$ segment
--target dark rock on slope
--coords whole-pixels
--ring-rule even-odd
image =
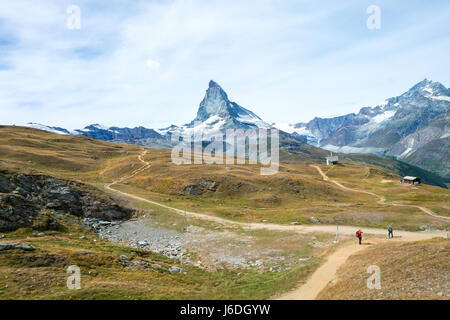
[[[127,218],[131,215],[131,210],[120,207],[112,201],[109,197],[102,195],[91,187],[78,182],[60,180],[50,176],[42,175],[15,174],[4,171],[0,171],[0,231],[11,231],[21,227],[31,227],[43,209],[61,213],[68,213],[77,216],[89,218],[97,218],[108,221]],[[45,229],[54,229],[58,228],[57,222],[46,218],[44,226],[40,225]]]

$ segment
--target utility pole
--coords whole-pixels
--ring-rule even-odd
[[[188,224],[187,217],[186,208],[184,211],[184,219],[185,227],[182,229],[185,231],[187,231]]]
[[[338,222],[336,225],[336,236],[334,242],[334,243],[338,243]]]

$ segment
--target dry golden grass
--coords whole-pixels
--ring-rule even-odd
[[[118,160],[123,157],[126,157],[138,154],[140,148],[136,146],[123,145],[105,142],[90,138],[56,134],[34,129],[22,127],[0,126],[0,168],[21,172],[35,172],[44,173],[59,177],[89,180],[98,180],[100,171],[112,160]]]
[[[150,149],[145,158],[152,166],[124,183],[115,185],[118,189],[183,209],[207,213],[246,222],[249,216],[254,223],[263,220],[276,223],[288,223],[292,221],[311,223],[309,219],[312,215],[324,223],[336,223],[384,228],[388,224],[393,224],[396,228],[415,229],[424,224],[443,229],[449,225],[418,210],[378,203],[377,198],[367,194],[344,191],[331,182],[323,181],[317,170],[308,165],[314,162],[312,158],[291,155],[281,164],[279,173],[273,176],[261,176],[257,165],[204,165],[176,166],[171,161],[169,150]],[[101,241],[87,244],[79,240],[80,230],[69,229],[71,233],[41,238],[27,238],[31,232],[17,235],[17,239],[33,243],[38,249],[30,254],[31,260],[17,264],[20,255],[0,255],[0,287],[8,286],[7,290],[0,290],[0,298],[146,298],[150,299],[171,298],[265,298],[292,287],[298,280],[307,276],[317,265],[317,260],[283,274],[248,272],[241,276],[229,271],[210,273],[191,267],[187,277],[123,269],[117,262],[118,256],[123,253],[161,263],[169,263],[164,257]],[[64,136],[27,128],[0,126],[0,168],[18,172],[44,173],[61,178],[81,180],[100,188],[106,183],[130,173],[142,165],[137,158],[141,147],[115,144],[84,137]],[[330,177],[349,187],[367,190],[383,196],[388,200],[428,206],[442,215],[448,215],[449,190],[425,185],[418,187],[407,187],[396,184],[400,176],[374,166],[351,161],[343,161],[342,165],[331,167],[321,166]],[[69,262],[85,266],[85,291],[66,291],[64,268]],[[190,195],[185,191],[188,185],[196,185],[204,191],[202,195]],[[175,219],[160,208],[153,207],[161,221]],[[93,252],[96,256],[81,256],[76,252],[80,250]],[[271,242],[277,235],[270,234],[263,241]],[[428,247],[418,246],[425,255]],[[42,265],[35,266],[36,261],[42,261]],[[205,180],[210,186],[201,186]]]
[[[4,251],[0,256],[0,299],[266,299],[276,294],[290,289],[300,280],[308,276],[317,266],[321,259],[315,258],[316,253],[322,252],[322,248],[316,248],[309,245],[306,236],[272,232],[253,232],[252,240],[258,248],[273,247],[283,251],[288,259],[295,260],[299,257],[310,256],[311,260],[290,267],[280,272],[261,272],[257,268],[235,270],[219,269],[213,272],[187,265],[180,266],[189,271],[185,275],[177,273],[172,274],[163,269],[148,269],[140,267],[130,269],[121,265],[119,256],[124,254],[131,260],[142,260],[164,266],[180,265],[177,261],[149,251],[133,248],[99,239],[94,232],[75,222],[73,217],[68,216],[59,222],[64,226],[65,231],[47,231],[44,237],[33,237],[31,229],[22,229],[6,234],[7,239],[2,241],[26,242],[36,247],[35,251],[26,252],[19,250]],[[69,265],[78,265],[81,270],[81,290],[69,290],[66,286],[67,275],[66,270]],[[329,242],[331,235],[318,235],[317,240]],[[87,236],[86,240],[79,239],[81,235]],[[223,245],[217,237],[218,245]],[[248,239],[246,234],[242,239]],[[244,250],[259,250],[247,248]]]
[[[372,299],[450,299],[449,275],[450,271],[450,239],[436,238],[429,240],[405,243],[393,242],[371,247],[351,256],[347,261],[338,271],[338,280],[328,285],[319,295],[318,299],[331,299],[335,300],[346,299],[359,299],[363,300]],[[381,271],[381,290],[369,289],[366,284],[367,280],[371,275],[366,270],[371,264],[379,267]]]
[[[171,150],[150,149],[144,158],[151,163],[151,167],[122,184],[116,185],[120,189],[183,209],[211,213],[227,218],[245,221],[250,217],[255,222],[263,220],[275,223],[288,223],[294,221],[309,223],[312,215],[327,224],[335,223],[385,228],[389,223],[398,228],[417,230],[422,224],[442,229],[448,228],[448,223],[429,216],[417,209],[379,203],[377,198],[368,194],[345,191],[330,182],[323,181],[317,170],[308,164],[318,161],[305,155],[298,156],[288,155],[284,152],[279,172],[271,176],[261,176],[259,165],[176,165],[171,162]],[[85,137],[65,136],[28,128],[2,126],[0,130],[0,169],[5,168],[15,171],[42,172],[55,176],[80,180],[99,186],[132,172],[142,164],[137,157],[142,147],[108,143]],[[327,175],[348,187],[370,191],[384,197],[389,201],[426,206],[443,216],[450,215],[449,209],[450,193],[448,189],[426,185],[418,187],[398,185],[399,176],[387,170],[368,164],[343,159],[342,164],[330,167],[320,165]],[[193,184],[204,191],[201,195],[190,195],[185,188]]]
[[[152,164],[150,168],[122,184],[116,185],[119,189],[182,209],[205,212],[227,218],[245,221],[250,217],[254,222],[265,220],[276,223],[288,223],[294,221],[311,224],[310,217],[314,216],[324,223],[331,224],[336,223],[385,228],[389,224],[393,224],[398,228],[417,230],[419,226],[427,224],[439,228],[446,228],[449,223],[424,214],[420,209],[379,203],[379,198],[368,194],[345,191],[332,183],[324,181],[315,168],[305,164],[281,164],[279,172],[272,176],[260,176],[258,165],[176,165],[171,162],[170,150],[152,150],[144,158]],[[406,204],[425,204],[438,208],[440,213],[448,208],[446,204],[450,198],[450,193],[447,189],[425,185],[414,187],[381,182],[387,178],[397,182],[400,177],[383,169],[349,161],[337,166],[329,167],[321,165],[322,169],[334,179],[351,188],[373,192],[391,201],[401,201]],[[200,195],[191,195],[185,189],[193,184],[204,192]]]

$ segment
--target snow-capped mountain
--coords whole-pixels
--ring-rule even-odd
[[[435,119],[449,110],[450,106],[450,91],[440,83],[431,81],[425,79],[414,86],[405,93],[397,97],[387,99],[383,104],[373,107],[362,108],[358,114],[344,122],[333,134],[319,144],[327,149],[340,150],[340,147],[353,147],[354,151],[369,152],[378,152],[382,153],[401,140],[409,135],[426,126]]]
[[[182,126],[177,126],[173,125],[167,128],[157,130],[161,135],[167,135],[176,131],[181,134],[192,135],[195,133],[201,133],[205,135],[223,132],[227,129],[240,129],[271,128],[272,126],[264,121],[253,112],[229,100],[226,93],[219,84],[211,80],[205,95],[199,106],[195,119],[188,123]]]
[[[440,83],[425,79],[414,86],[402,95],[388,99],[376,106],[362,108],[358,114],[350,114],[329,119],[316,118],[306,124],[300,123],[288,127],[293,134],[303,135],[306,141],[311,144],[331,151],[345,153],[372,153],[392,156],[445,176],[450,176],[450,127],[449,123],[450,103],[450,90]]]
[[[356,115],[352,113],[347,115],[331,118],[319,118],[317,117],[307,123],[287,124],[283,124],[273,123],[274,127],[289,133],[306,142],[309,144],[316,146],[319,146],[321,141],[326,138],[341,126],[344,121],[351,118]]]
[[[165,140],[164,136],[160,134],[155,130],[142,127],[128,128],[108,127],[97,124],[93,124],[81,129],[70,130],[58,127],[54,127],[36,123],[28,123],[26,126],[37,129],[65,135],[77,135],[90,137],[101,140],[122,143],[127,143],[145,145],[146,140],[155,140],[155,143],[161,140]],[[159,143],[163,146],[167,146],[167,143]]]
[[[223,132],[227,129],[240,129],[271,128],[273,127],[264,121],[253,112],[229,100],[226,93],[219,84],[211,80],[204,98],[200,103],[196,117],[191,122],[181,126],[173,125],[166,128],[158,129],[150,129],[142,127],[130,128],[106,127],[99,124],[94,124],[87,126],[83,129],[67,130],[62,128],[54,127],[31,123],[28,126],[39,129],[62,134],[70,134],[87,136],[101,140],[137,144],[152,147],[166,147],[171,145],[170,137],[175,132],[184,135],[194,135],[194,133],[199,133],[205,135]],[[199,134],[195,136],[202,136]]]
[[[163,137],[153,129],[149,129],[144,127],[126,128],[114,127],[108,127],[102,126],[98,124],[93,124],[95,125],[90,125],[80,130],[76,130],[80,135],[93,137],[102,140],[108,140],[112,141],[117,140],[122,140],[127,141],[135,139],[145,139],[152,138],[159,139]]]
[[[28,122],[26,126],[32,128],[46,131],[54,133],[67,135],[76,134],[76,132],[75,131],[71,131],[60,127],[54,127],[41,124],[32,122]]]
[[[290,151],[305,148],[302,142],[331,151],[345,153],[371,153],[392,156],[450,179],[450,124],[450,90],[440,83],[425,79],[414,86],[402,95],[388,99],[376,106],[362,108],[359,112],[331,118],[315,118],[307,123],[287,124],[269,124],[251,111],[229,100],[227,95],[220,85],[211,80],[204,97],[200,104],[195,119],[182,126],[173,125],[163,129],[105,127],[98,124],[89,125],[83,129],[71,130],[31,123],[30,127],[62,134],[73,134],[91,137],[102,140],[141,145],[149,147],[171,147],[170,137],[175,132],[187,135],[193,135],[200,132],[204,135],[222,132],[227,129],[276,128],[280,130],[281,145],[288,146]],[[319,149],[315,149],[319,155]]]
[[[193,127],[197,123],[206,123],[213,124],[220,123],[220,127],[225,129],[232,128],[241,128],[245,129],[254,128],[268,128],[272,127],[251,111],[240,106],[236,103],[229,100],[225,91],[215,82],[211,80],[210,82],[204,98],[201,102],[196,117],[187,127]]]

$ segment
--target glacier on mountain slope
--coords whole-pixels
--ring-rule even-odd
[[[391,118],[395,115],[396,111],[397,110],[387,110],[382,113],[375,116],[371,119],[372,122],[377,123],[377,124],[382,122]]]
[[[425,126],[434,119],[445,112],[449,112],[450,106],[447,98],[450,94],[450,90],[443,86],[442,84],[425,79],[400,96],[393,98],[387,99],[386,102],[378,106],[364,108],[352,119],[343,123],[341,127],[334,131],[329,138],[321,142],[320,147],[329,148],[343,152],[346,150],[352,152],[358,150],[359,152],[378,153],[383,149],[386,151],[394,144],[401,139]],[[410,154],[415,148],[409,146],[402,149],[400,153],[388,154],[398,156]],[[406,152],[407,148],[413,148]]]
[[[30,122],[25,125],[27,127],[28,127],[41,130],[50,132],[58,134],[67,135],[75,135],[77,134],[75,130],[70,130],[62,128],[57,127],[53,127],[37,123],[31,122]]]
[[[326,150],[338,153],[347,153],[345,154],[351,153],[355,153],[376,154],[383,154],[385,150],[384,148],[364,147],[341,146],[340,146],[329,145],[325,145],[320,147]]]

